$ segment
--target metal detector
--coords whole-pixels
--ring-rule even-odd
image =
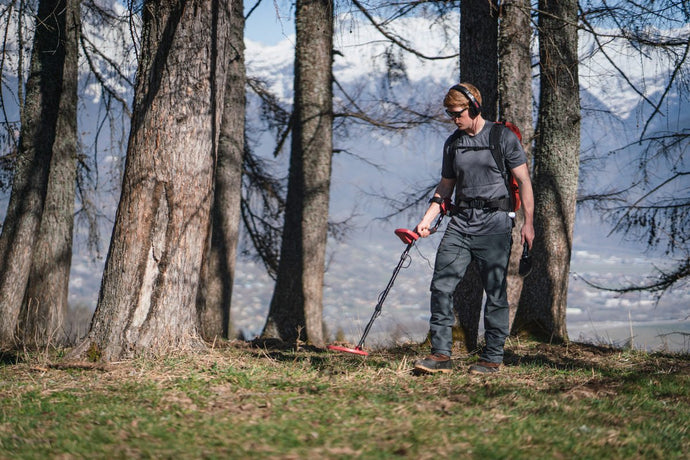
[[[392,276],[384,290],[380,295],[378,302],[370,319],[364,330],[363,334],[356,347],[353,348],[349,347],[334,345],[328,345],[327,349],[335,351],[350,353],[364,356],[368,356],[368,352],[363,349],[364,342],[376,318],[380,316],[383,304],[387,296],[393,285],[395,280],[407,257],[410,250],[420,235],[414,231],[408,229],[400,228],[395,230],[395,234],[407,245],[401,256]],[[450,201],[448,200],[441,205],[441,213],[436,223],[430,232],[433,233],[438,229],[443,217],[450,207]]]

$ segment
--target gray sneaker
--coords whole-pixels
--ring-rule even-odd
[[[452,362],[449,356],[441,354],[432,354],[423,359],[417,360],[414,364],[414,371],[420,373],[438,373],[436,372],[449,373],[452,371]]]
[[[483,361],[480,361],[475,364],[469,367],[469,373],[474,374],[485,374],[498,373],[500,364],[498,363],[491,363]]]

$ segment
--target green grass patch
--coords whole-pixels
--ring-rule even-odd
[[[686,355],[651,354],[580,345],[510,344],[505,363],[499,375],[471,376],[465,370],[474,357],[458,356],[453,374],[417,376],[411,372],[413,360],[427,351],[415,346],[371,352],[367,359],[314,350],[267,349],[232,343],[206,353],[155,360],[135,360],[104,366],[75,368],[44,358],[3,359],[0,365],[0,458],[343,458],[439,458],[516,459],[587,458],[608,459],[651,458],[690,458],[690,358]]]

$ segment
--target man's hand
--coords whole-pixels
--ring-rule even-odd
[[[534,199],[532,185],[527,164],[523,164],[510,170],[518,183],[520,196],[522,203],[522,207],[524,214],[524,223],[521,230],[521,244],[527,243],[531,251],[533,241],[535,237],[535,232],[533,224],[534,204]]]
[[[435,228],[432,229],[432,223],[437,216],[444,210],[441,204],[437,202],[431,202],[421,221],[417,225],[414,230],[419,235],[424,238],[427,237],[435,232]],[[450,197],[455,185],[456,179],[442,178],[433,195],[435,199],[443,202],[444,197]]]
[[[531,222],[530,223],[526,223],[522,226],[521,233],[521,244],[527,243],[530,250],[531,250],[534,238],[535,238],[535,231],[533,226]]]
[[[429,227],[429,224],[427,224],[422,221],[415,227],[414,231],[422,237],[425,238],[431,235],[432,233]]]

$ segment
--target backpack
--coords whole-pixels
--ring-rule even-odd
[[[508,197],[494,200],[487,200],[475,199],[468,201],[459,201],[453,206],[456,208],[496,208],[503,211],[515,213],[521,206],[521,199],[519,193],[519,187],[517,181],[512,175],[510,171],[507,167],[503,153],[500,148],[500,141],[505,129],[509,129],[517,136],[519,141],[522,142],[522,137],[518,127],[510,122],[497,122],[492,125],[489,135],[489,146],[477,146],[468,148],[474,150],[484,150],[488,148],[491,152],[495,162],[505,182],[505,185],[508,193]],[[457,130],[449,140],[449,142],[457,142],[459,135]]]
[[[503,134],[504,128],[510,129],[518,138],[522,143],[522,137],[519,128],[511,122],[505,122],[495,122],[491,129],[489,137],[490,139],[490,149],[493,157],[505,181],[510,200],[510,207],[513,212],[517,211],[521,206],[521,199],[519,193],[519,185],[506,166],[505,159],[500,148],[500,139]]]

